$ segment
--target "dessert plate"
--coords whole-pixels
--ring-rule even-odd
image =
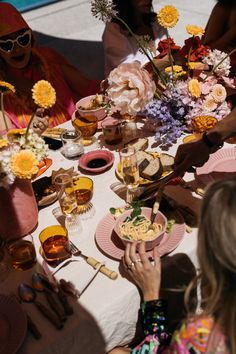
[[[108,150],[96,150],[86,153],[80,157],[79,162],[79,167],[85,171],[87,171],[91,173],[100,173],[106,170],[111,167],[114,161],[114,154]]]
[[[9,296],[1,294],[0,297],[0,353],[9,354],[15,354],[18,350],[23,342],[26,334],[27,326],[27,320],[26,315],[21,306],[14,297]]]
[[[118,260],[120,260],[124,254],[125,247],[120,239],[119,239],[114,230],[115,220],[112,214],[109,213],[100,221],[97,227],[95,235],[95,239],[97,244],[99,248],[109,256]],[[179,244],[183,238],[185,233],[185,223],[181,224],[174,224],[172,230],[169,234],[165,233],[164,237],[158,247],[158,251],[161,256],[169,253],[175,249]],[[148,251],[147,254],[152,257],[152,251]]]
[[[221,180],[230,176],[229,174],[236,175],[236,148],[224,148],[226,149],[221,149],[211,155],[209,159],[203,166],[196,169],[196,176],[199,180],[205,184],[207,184],[214,181]]]
[[[57,195],[56,190],[52,183],[52,179],[51,177],[47,177],[45,176],[33,182],[32,184],[34,191],[37,203],[39,207],[47,206],[53,203],[57,200]]]

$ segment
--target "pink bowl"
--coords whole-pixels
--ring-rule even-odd
[[[156,237],[150,240],[145,241],[145,247],[147,251],[152,250],[155,246],[159,245],[164,236],[166,230],[167,224],[167,220],[165,216],[159,211],[158,211],[156,216],[154,220],[154,222],[159,223],[161,224],[163,228],[161,233],[156,235]],[[132,209],[125,211],[122,215],[117,218],[114,228],[114,230],[118,236],[125,246],[129,243],[133,243],[134,241],[133,240],[129,240],[122,237],[120,231],[120,226],[128,216],[132,213]],[[141,215],[143,215],[149,218],[151,217],[152,209],[146,207],[142,207],[141,210]]]
[[[102,172],[106,170],[110,167],[111,167],[114,161],[114,157],[113,153],[107,150],[95,150],[86,153],[80,157],[79,162],[79,166],[84,170],[90,172],[97,173]],[[106,164],[100,167],[94,168],[88,167],[90,166],[87,165],[97,159],[104,160]]]
[[[94,115],[97,119],[98,121],[103,120],[106,116],[106,112],[104,108],[105,107],[97,107],[99,108],[89,110],[85,108],[84,109],[81,107],[87,107],[91,101],[93,99],[97,96],[95,95],[91,95],[81,99],[76,103],[76,107],[79,114],[83,117]]]

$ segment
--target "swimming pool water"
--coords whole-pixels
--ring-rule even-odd
[[[7,2],[11,4],[17,8],[18,10],[23,12],[24,11],[30,10],[35,8],[38,7],[55,2],[59,1],[60,0],[4,0]]]

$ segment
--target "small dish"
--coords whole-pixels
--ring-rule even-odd
[[[111,167],[114,161],[114,154],[111,152],[107,150],[95,150],[84,154],[79,160],[79,167],[85,171],[91,172],[94,173],[99,173],[104,171]]]
[[[53,203],[57,200],[57,195],[56,190],[53,184],[52,183],[52,178],[50,177],[43,177],[33,182],[32,184],[34,191],[37,203],[39,207],[47,206]]]
[[[155,246],[159,245],[164,236],[166,229],[167,224],[167,220],[165,216],[159,211],[158,211],[156,216],[154,220],[154,223],[159,224],[161,225],[162,229],[156,232],[152,237],[146,240],[144,238],[143,241],[145,241],[145,247],[147,251],[148,251],[154,248]],[[130,239],[123,237],[122,236],[120,228],[121,224],[123,224],[126,219],[126,218],[130,216],[132,212],[132,209],[126,211],[116,219],[114,230],[119,238],[125,246],[129,243],[133,243],[135,241],[134,239]],[[145,216],[149,221],[152,213],[152,208],[142,207],[140,216]],[[142,240],[138,241],[139,242]]]

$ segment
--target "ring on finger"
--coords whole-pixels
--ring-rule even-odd
[[[126,267],[131,270],[134,266],[136,264],[134,262],[130,262],[128,266]]]
[[[134,265],[136,263],[142,263],[141,259],[137,259],[133,261]]]

